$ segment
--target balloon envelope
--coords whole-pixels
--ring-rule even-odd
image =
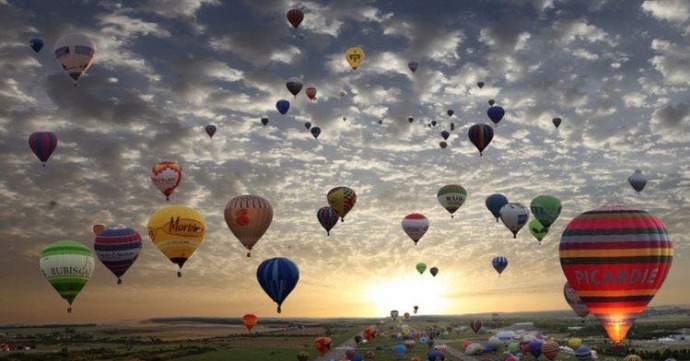
[[[515,238],[520,229],[526,224],[529,218],[529,212],[525,206],[520,203],[508,203],[502,207],[500,211],[501,219],[504,224],[513,234]]]
[[[637,193],[641,192],[644,188],[647,182],[647,177],[642,174],[641,169],[640,171],[639,169],[634,171],[634,173],[630,176],[629,176],[628,180],[630,184]]]
[[[470,323],[470,328],[476,333],[480,332],[479,331],[482,327],[483,323],[482,321],[477,319],[478,320],[472,320]]]
[[[304,14],[302,10],[296,9],[291,9],[287,12],[286,17],[290,24],[295,28],[296,28],[300,25],[304,18]]]
[[[544,228],[548,229],[555,221],[561,213],[562,207],[560,200],[554,196],[548,195],[540,195],[533,199],[530,205],[530,209],[533,215],[541,224]]]
[[[250,331],[255,326],[258,321],[258,319],[256,315],[252,314],[245,314],[242,318],[243,325]]]
[[[273,218],[273,209],[271,204],[268,200],[256,195],[242,195],[233,198],[227,203],[224,212],[224,218],[228,227],[247,250],[247,257],[249,257],[252,249],[261,238],[267,230],[271,223]]]
[[[131,228],[126,227],[124,228],[108,228],[98,233],[94,243],[94,249],[98,258],[118,279],[118,284],[121,283],[121,278],[137,259],[142,247],[142,242],[140,234]]]
[[[314,348],[320,352],[323,355],[328,352],[331,348],[332,341],[331,338],[327,337],[318,337],[314,342]]]
[[[500,217],[500,211],[502,207],[508,203],[508,198],[501,194],[492,194],[485,200],[485,205],[496,219],[497,223]]]
[[[92,276],[95,266],[95,261],[92,253],[89,248],[78,242],[66,240],[52,243],[41,252],[39,264],[43,276],[47,279],[50,284],[69,305],[68,312],[71,312],[71,306],[74,300]]]
[[[579,317],[586,317],[590,312],[586,305],[582,301],[575,291],[567,280],[563,289],[564,297],[569,305],[573,310]]]
[[[327,195],[327,199],[329,204],[333,209],[340,217],[343,222],[345,217],[349,213],[356,203],[357,196],[355,192],[351,189],[347,187],[342,186],[333,188],[329,191]]]
[[[478,83],[477,81],[477,85],[480,89],[483,88],[483,87],[485,83],[483,81],[479,81]]]
[[[508,265],[508,261],[509,262],[507,258],[502,256],[497,256],[492,259],[492,264],[493,268],[497,271],[499,275],[503,272]]]
[[[214,125],[207,125],[206,127],[205,125],[205,130],[208,136],[211,138],[213,137],[217,130],[216,126]]]
[[[303,86],[303,83],[300,78],[296,77],[292,77],[286,82],[286,86],[290,93],[294,96],[296,96],[301,90]]]
[[[391,318],[393,318],[393,320],[396,320],[399,314],[399,311],[395,310],[391,310],[390,313]]]
[[[418,68],[419,65],[418,62],[414,61],[410,61],[408,64],[408,68],[414,73]]]
[[[424,263],[421,263],[421,262],[416,265],[416,270],[421,274],[423,274],[427,267],[428,266]]]
[[[448,109],[447,112],[447,114],[449,117],[453,115],[454,114],[454,110],[452,109]]]
[[[55,133],[46,131],[40,132],[35,132],[31,134],[28,141],[31,148],[33,152],[44,165],[53,153],[56,148],[58,143],[58,139]]]
[[[430,267],[430,272],[434,278],[437,274],[438,274],[439,270],[437,267],[432,267],[431,269]]]
[[[416,213],[406,215],[402,221],[402,227],[405,233],[412,239],[415,244],[420,240],[427,231],[429,227],[429,221],[424,215]]]
[[[281,314],[281,305],[296,286],[299,280],[299,271],[297,265],[287,258],[278,257],[265,260],[261,263],[257,269],[257,279],[261,287],[272,300],[278,304],[277,312]]]
[[[597,317],[613,342],[617,343],[623,340],[634,321],[645,309],[663,283],[671,267],[673,255],[673,243],[666,226],[660,219],[645,211],[631,207],[619,206],[617,207],[603,207],[580,214],[569,223],[562,234],[559,249],[560,263],[567,280],[592,313]]]
[[[320,127],[312,127],[310,130],[311,133],[316,140],[321,133],[321,131]]]
[[[445,139],[443,140],[447,140],[450,135],[451,134],[447,131],[445,130],[441,132],[441,136]]]
[[[327,231],[327,235],[330,235],[330,230],[337,224],[338,218],[337,213],[329,206],[320,208],[317,212],[317,218],[322,227]]]
[[[43,40],[39,38],[33,38],[31,39],[30,40],[30,45],[33,50],[37,53],[43,48],[44,44]]]
[[[285,114],[286,114],[290,107],[290,105],[289,101],[282,99],[284,100],[280,100],[276,103],[276,107],[279,112],[284,115]]]
[[[316,100],[317,89],[315,87],[311,86],[306,88],[305,92],[307,96],[310,100]]]
[[[350,47],[346,52],[345,58],[354,71],[361,65],[365,55],[363,49],[359,47]]]
[[[463,186],[456,184],[449,184],[441,187],[437,193],[437,199],[442,206],[450,213],[452,217],[455,212],[463,205],[465,201],[467,196],[467,192]]]
[[[182,168],[180,164],[174,161],[162,161],[152,166],[152,172],[151,179],[155,186],[165,195],[168,201],[170,196],[179,185],[182,177]]]
[[[505,110],[502,107],[498,106],[491,106],[487,111],[487,115],[489,118],[494,124],[498,124],[503,118],[505,114]]]
[[[171,206],[161,207],[152,214],[147,225],[149,235],[153,242],[166,257],[172,262],[178,265],[180,269],[203,241],[205,235],[206,227],[204,218],[199,212],[192,208],[184,206],[175,205]],[[177,275],[181,275],[180,270]]]
[[[547,229],[540,223],[538,219],[534,219],[529,222],[528,227],[531,233],[538,241],[540,245],[542,240],[548,233],[548,229]]]
[[[494,132],[492,128],[488,125],[484,124],[475,124],[469,128],[468,132],[468,136],[470,140],[475,146],[479,151],[481,156],[484,149],[486,148],[493,138]]]
[[[57,61],[66,73],[67,72],[74,81],[75,85],[80,76],[90,67],[93,61],[95,52],[95,45],[89,37],[83,34],[72,33],[61,36],[54,45],[54,55]]]
[[[269,120],[267,117],[263,117],[261,118],[261,122],[265,127],[268,124]]]
[[[557,117],[556,117],[552,119],[552,122],[557,129],[558,129],[562,121],[561,118]]]

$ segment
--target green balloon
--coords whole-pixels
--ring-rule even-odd
[[[67,301],[70,306],[67,311],[71,313],[71,306],[74,300],[85,285],[90,279],[95,268],[95,260],[90,249],[82,244],[74,241],[60,241],[51,244],[42,251],[40,255],[40,270],[44,276],[58,293]]]
[[[428,266],[424,263],[419,262],[416,266],[417,271],[421,274],[423,274],[427,267]]]
[[[530,205],[530,209],[535,218],[547,229],[553,224],[560,214],[562,208],[561,203],[556,197],[548,195],[540,195],[533,199]]]
[[[542,239],[548,234],[548,229],[543,226],[537,219],[533,219],[529,224],[528,226],[531,233],[541,244]]]

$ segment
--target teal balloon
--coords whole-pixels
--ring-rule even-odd
[[[562,209],[561,203],[559,199],[553,196],[547,195],[541,195],[531,200],[530,209],[533,215],[548,232],[549,227],[554,223],[560,214]]]

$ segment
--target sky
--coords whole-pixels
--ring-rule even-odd
[[[65,1],[57,2],[0,0],[0,168],[1,323],[96,322],[179,316],[237,317],[249,312],[261,317],[385,317],[392,308],[407,313],[417,304],[420,314],[459,314],[568,309],[562,291],[565,280],[557,255],[560,236],[567,223],[580,213],[606,205],[628,205],[646,210],[664,220],[675,243],[675,257],[668,278],[649,306],[687,304],[690,179],[690,2],[683,0],[646,1],[614,0],[356,1],[221,1],[217,0]],[[52,242],[71,239],[93,248],[95,223],[130,226],[142,233],[143,252],[117,286],[115,277],[98,261],[93,277],[74,302],[73,313],[38,271],[39,252]],[[187,205],[201,211],[207,223],[206,238],[183,268],[183,278],[149,239],[146,224],[153,211],[169,204]],[[564,209],[540,247],[525,227],[516,237],[485,208],[484,200],[495,192],[527,205],[539,194],[559,197]],[[272,224],[249,257],[223,221],[224,206],[233,196],[256,194],[270,201],[275,212]],[[256,268],[265,258],[286,257],[298,264],[300,281],[283,305],[281,315],[256,281]],[[57,37],[74,32],[88,35],[97,46],[93,64],[75,87],[51,54]],[[336,186],[348,186],[358,194],[356,206],[328,237],[317,221],[316,211],[327,204],[326,193]],[[177,160],[184,169],[183,179],[168,203],[150,180],[151,166],[162,160]],[[466,132],[472,124],[492,124],[485,115],[491,98],[507,112],[481,158]],[[60,141],[45,170],[26,143],[31,132],[55,131]],[[436,200],[437,189],[453,182],[468,190],[467,200],[452,219]],[[409,213],[425,213],[432,226],[416,247],[403,231],[400,222]],[[292,76],[317,89],[317,101],[289,93],[284,83]],[[352,45],[364,48],[365,59],[355,72],[348,66],[344,54]],[[639,195],[626,180],[638,168],[650,179]],[[297,30],[285,20],[288,9],[302,8],[306,16]],[[500,278],[490,264],[494,256],[506,256],[510,263]],[[437,277],[414,270],[419,261],[439,268]],[[28,46],[32,37],[41,37],[47,45],[37,54]],[[440,149],[441,134],[454,121],[447,149]],[[302,125],[308,121],[323,130],[317,140]],[[284,116],[274,106],[282,98],[292,103]],[[219,128],[212,141],[203,130],[209,123]],[[415,74],[406,67],[412,59],[420,64]],[[550,122],[555,116],[563,119],[559,130]]]

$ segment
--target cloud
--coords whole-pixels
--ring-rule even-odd
[[[643,11],[647,12],[654,17],[660,20],[665,20],[674,23],[682,23],[690,19],[690,5],[687,1],[681,0],[669,0],[663,1],[645,0],[641,5]]]
[[[650,59],[649,62],[654,65],[655,69],[663,75],[666,81],[672,84],[687,84],[690,80],[690,70],[687,65],[690,60],[690,47],[679,44],[675,44],[669,41],[660,39],[654,39],[651,44],[651,48],[658,54]]]

